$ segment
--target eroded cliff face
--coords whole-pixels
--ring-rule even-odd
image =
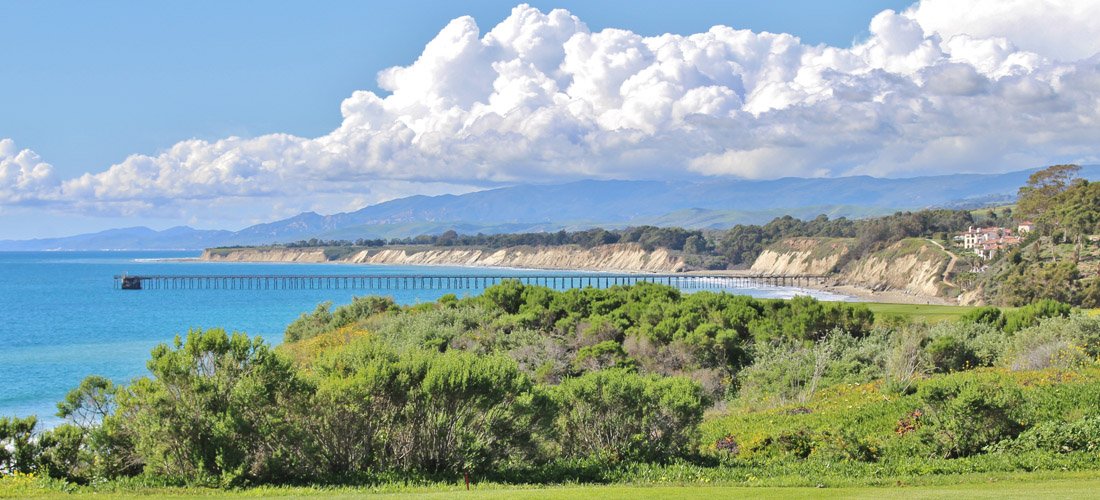
[[[289,248],[242,248],[240,249],[231,249],[205,250],[199,260],[222,262],[275,262],[298,263],[320,263],[329,261],[321,248],[305,248],[301,249]]]
[[[752,265],[752,271],[767,274],[829,274],[836,271],[839,263],[843,266],[834,276],[839,284],[852,285],[878,291],[893,290],[922,295],[944,297],[943,273],[950,259],[946,253],[928,241],[917,239],[902,240],[880,251],[865,255],[858,259],[843,263],[855,240],[834,238],[791,238],[774,245],[762,253]]]
[[[885,290],[898,290],[916,294],[938,297],[944,296],[943,273],[950,259],[947,254],[927,241],[908,239],[897,243],[879,252],[875,252],[849,264],[841,274],[841,279],[849,284],[856,285],[878,291]]]
[[[765,250],[760,254],[751,267],[751,271],[766,274],[798,275],[803,274],[824,275],[832,272],[843,257],[848,253],[851,240],[836,238],[790,238]]]
[[[322,249],[223,249],[215,251],[208,250],[203,253],[201,260],[243,262],[337,262],[404,265],[443,265],[553,269],[606,270],[652,272],[682,272],[686,266],[681,258],[664,249],[647,251],[637,244],[616,244],[587,248],[572,245],[549,247],[519,247],[494,250],[470,248],[445,248],[410,249],[390,248],[370,249],[337,259],[327,259]]]

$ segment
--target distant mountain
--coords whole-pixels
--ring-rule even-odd
[[[245,228],[231,239],[238,245],[310,238],[369,238],[418,235],[452,229],[461,232],[498,232],[506,226],[508,231],[540,226],[550,230],[563,227],[618,226],[646,223],[716,228],[747,222],[764,222],[782,214],[810,217],[820,214],[854,217],[877,215],[901,210],[945,206],[981,206],[984,202],[1013,200],[1018,189],[1035,169],[1001,174],[960,174],[898,179],[887,179],[864,176],[833,178],[787,178],[761,181],[719,180],[708,182],[613,181],[583,181],[554,185],[521,185],[459,195],[415,196],[369,206],[357,211],[323,216],[311,212],[287,219]],[[1100,166],[1085,166],[1080,175],[1092,179],[1100,179]]]
[[[739,223],[762,223],[785,214],[807,219],[823,213],[832,217],[863,217],[908,210],[935,207],[974,208],[990,203],[1011,201],[1034,169],[1000,174],[961,174],[895,179],[861,176],[834,178],[787,178],[771,180],[655,181],[583,181],[552,185],[521,185],[457,195],[413,196],[369,206],[357,211],[328,215],[306,212],[290,218],[248,227],[238,231],[207,231],[181,227],[158,232],[145,228],[130,228],[65,238],[19,241],[0,241],[0,250],[87,249],[188,249],[222,245],[245,245],[295,241],[308,238],[335,239],[387,238],[434,234],[453,229],[461,233],[491,233],[580,229],[599,225],[608,228],[645,224],[720,229]],[[1082,167],[1081,177],[1100,180],[1100,164]]]
[[[825,215],[831,218],[841,217],[860,218],[892,214],[896,209],[888,207],[867,207],[844,205],[827,206],[801,207],[787,209],[773,209],[761,211],[685,209],[655,217],[642,217],[631,222],[636,225],[672,226],[699,229],[725,229],[737,224],[764,224],[776,218],[786,215],[802,219],[811,219],[820,215]]]
[[[113,229],[95,233],[67,237],[24,240],[0,240],[0,250],[11,251],[52,250],[183,250],[198,249],[221,244],[235,233],[224,230],[199,230],[184,226],[158,231],[145,227],[137,227]]]

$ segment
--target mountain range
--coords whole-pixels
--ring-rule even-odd
[[[937,207],[972,208],[1013,201],[1018,189],[1035,169],[998,174],[960,174],[906,178],[880,178],[865,176],[826,178],[786,178],[771,180],[656,181],[591,180],[549,185],[519,185],[457,195],[413,196],[368,206],[357,211],[325,215],[307,212],[286,219],[251,226],[237,231],[195,229],[183,226],[157,231],[142,226],[67,237],[29,240],[0,240],[0,250],[200,249],[213,246],[269,244],[313,238],[326,239],[388,238],[435,234],[451,229],[461,233],[537,232],[594,227],[616,228],[644,224],[719,229],[742,223],[763,223],[784,214],[807,219],[823,213],[831,217],[866,217],[908,210]],[[1079,176],[1092,180],[1100,179],[1100,165],[1083,166]]]

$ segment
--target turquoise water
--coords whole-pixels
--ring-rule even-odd
[[[473,268],[320,264],[257,264],[157,261],[198,256],[193,252],[0,252],[0,416],[36,414],[47,425],[55,424],[56,403],[86,375],[99,374],[121,383],[146,373],[145,363],[152,347],[186,333],[188,329],[219,327],[262,337],[277,344],[286,325],[321,302],[349,303],[353,296],[372,293],[365,290],[169,290],[121,291],[113,288],[113,274],[137,274],[443,274],[466,275],[500,274],[499,270]],[[376,293],[388,295],[404,305],[433,300],[446,293],[476,294],[479,290],[384,290]],[[788,297],[799,291],[793,289],[764,288],[735,291],[757,296]],[[545,271],[509,271],[509,274],[557,274]]]

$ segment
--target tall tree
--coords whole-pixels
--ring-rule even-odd
[[[1061,195],[1070,187],[1072,179],[1076,177],[1081,168],[1076,165],[1066,164],[1051,166],[1032,174],[1029,178],[1027,184],[1019,189],[1016,214],[1017,218],[1024,219],[1029,219],[1037,225],[1041,235],[1050,236],[1052,255],[1054,250],[1054,236],[1060,225],[1053,209],[1059,204]]]
[[[1075,243],[1074,258],[1074,264],[1079,263],[1083,239],[1087,235],[1097,230],[1100,220],[1100,184],[1090,182],[1084,179],[1077,179],[1058,198],[1059,202],[1053,210],[1054,218],[1068,237],[1072,237]]]

